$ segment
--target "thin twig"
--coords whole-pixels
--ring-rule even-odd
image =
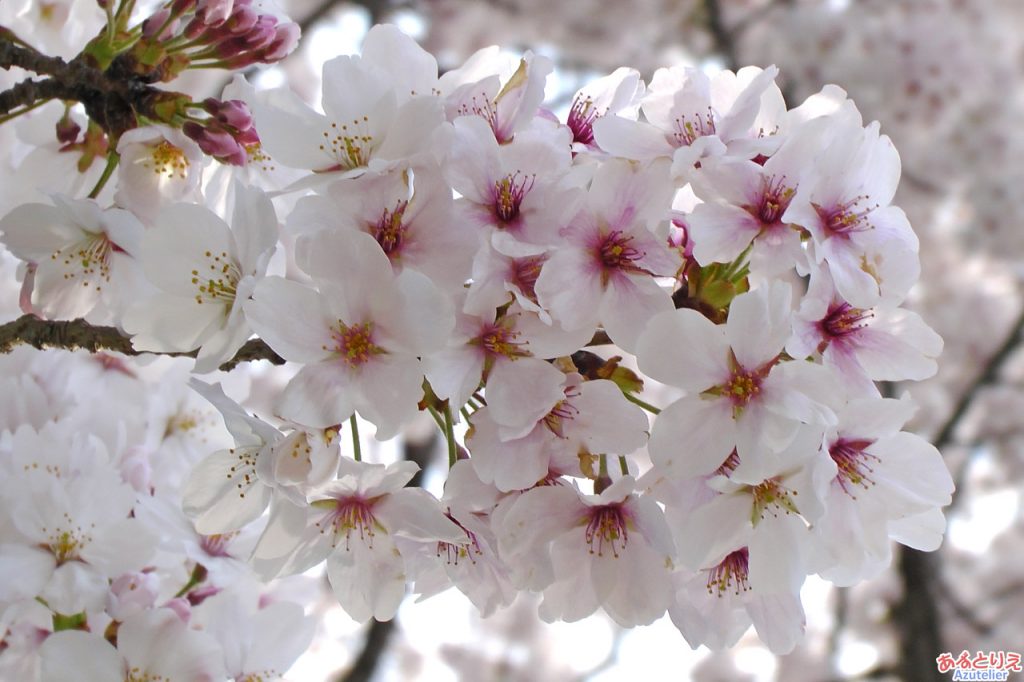
[[[723,58],[727,68],[734,71],[738,69],[739,62],[732,32],[724,25],[718,0],[704,0],[704,6],[707,17],[707,27],[712,36],[717,50]]]
[[[132,345],[131,340],[114,327],[94,326],[81,319],[66,321],[43,320],[31,315],[25,315],[0,327],[0,353],[10,353],[17,345],[29,345],[37,349],[58,348],[70,350],[81,349],[94,353],[105,350],[132,356],[151,354],[179,357],[195,357],[198,351],[153,353],[136,350]],[[218,368],[228,372],[242,362],[265,360],[277,365],[284,364],[284,360],[260,339],[253,339],[246,342],[233,357]]]

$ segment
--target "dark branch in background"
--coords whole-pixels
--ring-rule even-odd
[[[180,357],[195,357],[198,351],[182,352],[152,353],[134,350],[131,340],[114,327],[93,326],[81,319],[66,321],[48,321],[29,315],[25,315],[0,327],[0,353],[10,353],[16,345],[29,345],[37,349],[56,348],[71,350],[80,349],[95,353],[106,350],[133,356],[152,354]],[[219,367],[223,371],[229,371],[242,362],[265,360],[277,365],[284,364],[284,360],[260,339],[252,339],[244,344],[234,356]]]
[[[901,547],[898,557],[898,569],[903,585],[903,595],[893,610],[893,618],[899,637],[899,678],[905,682],[948,682],[948,676],[939,673],[934,659],[944,650],[937,607],[939,559],[937,554]]]
[[[955,431],[966,414],[970,405],[984,387],[995,383],[1004,364],[1016,348],[1020,345],[1024,328],[1024,311],[1022,311],[1015,322],[1004,342],[999,348],[989,359],[982,371],[962,394],[950,415],[933,440],[933,445],[940,450],[954,442]]]
[[[739,62],[732,31],[724,25],[718,0],[704,0],[704,8],[706,15],[707,27],[714,41],[717,52],[721,55],[728,69],[735,71],[739,68]]]
[[[903,585],[903,596],[893,611],[893,618],[900,637],[900,678],[910,682],[930,682],[947,679],[939,674],[934,663],[936,656],[944,650],[937,602],[946,590],[942,589],[939,555],[902,547],[899,552],[898,569]],[[950,415],[937,433],[932,442],[940,450],[956,442],[956,431],[972,404],[983,388],[997,382],[1003,365],[1020,344],[1024,325],[1024,311],[1017,319],[1003,343],[990,357],[981,371],[961,395]],[[945,601],[961,619],[981,634],[990,627],[978,620],[970,610],[959,602],[955,595],[948,595]],[[967,466],[966,461],[956,474],[957,493],[961,489]],[[955,492],[954,504],[959,497]]]

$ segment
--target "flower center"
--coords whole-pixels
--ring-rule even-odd
[[[797,492],[782,485],[779,478],[775,477],[764,481],[756,486],[751,486],[749,490],[753,498],[753,503],[751,515],[751,522],[755,526],[765,517],[766,511],[777,517],[780,510],[786,514],[798,514],[799,512],[792,498],[797,496]]]
[[[526,194],[531,190],[535,180],[535,175],[521,175],[518,170],[494,183],[493,195],[495,216],[502,222],[507,223],[515,221],[520,212],[520,206]]]
[[[574,101],[568,115],[567,124],[573,134],[573,141],[589,145],[594,141],[593,124],[598,116],[597,110],[593,105],[593,100],[589,96],[581,100],[578,96]]]
[[[876,483],[870,476],[875,472],[870,464],[880,462],[879,457],[864,451],[876,441],[867,439],[848,440],[841,438],[829,447],[829,454],[837,466],[838,472],[834,481],[852,498],[856,499],[856,495],[851,491],[851,487],[859,487],[866,490]]]
[[[344,534],[346,551],[350,549],[350,543],[353,531],[358,531],[359,539],[371,548],[377,529],[384,530],[377,522],[372,512],[373,501],[354,496],[334,501],[334,509],[329,517],[329,523],[333,531],[333,545],[337,546],[337,539]],[[315,525],[320,528],[321,533],[325,532],[319,521]]]
[[[717,594],[718,598],[730,591],[737,595],[750,589],[748,582],[749,562],[748,548],[744,547],[729,554],[717,565],[708,570],[707,587],[708,594]]]
[[[831,306],[826,317],[819,322],[821,331],[828,337],[839,337],[844,336],[864,327],[869,323],[865,322],[874,316],[872,311],[852,307],[845,302],[837,306]]]
[[[110,255],[114,252],[124,252],[121,248],[111,241],[105,234],[99,233],[87,237],[81,241],[51,254],[51,260],[64,268],[63,279],[72,280],[80,277],[84,287],[94,286],[97,291],[102,290],[102,282],[110,282]]]
[[[690,116],[684,115],[676,118],[675,123],[676,129],[672,136],[678,146],[690,146],[698,137],[708,136],[716,134],[716,128],[710,106],[705,114],[694,114]]]
[[[845,236],[855,232],[865,231],[872,228],[866,217],[880,206],[876,205],[865,208],[858,208],[868,197],[862,194],[848,201],[840,203],[830,208],[825,208],[817,204],[811,204],[819,216],[825,228],[826,236]]]
[[[246,492],[257,482],[256,471],[256,466],[259,448],[254,446],[236,448],[229,449],[229,453],[236,456],[237,460],[228,470],[227,479],[237,479],[236,487],[239,491],[239,498],[244,499]]]
[[[586,529],[586,541],[590,547],[589,553],[603,557],[606,543],[614,557],[618,558],[619,552],[625,548],[628,542],[627,520],[620,504],[616,503],[592,508],[588,513],[589,517]]]
[[[548,257],[544,255],[512,259],[511,272],[507,278],[508,282],[516,286],[528,300],[538,304],[535,286],[543,265]]]
[[[63,522],[58,528],[52,529],[43,526],[42,530],[46,535],[47,539],[43,547],[52,553],[59,566],[69,561],[78,560],[81,551],[92,541],[92,537],[80,526],[75,525],[69,514],[65,512],[63,516]]]
[[[444,552],[447,564],[457,566],[460,560],[464,561],[468,558],[472,564],[476,564],[476,557],[482,555],[482,550],[476,535],[472,532],[468,530],[456,519],[450,514],[446,513],[447,518],[457,525],[461,529],[467,534],[467,542],[459,543],[437,542],[436,556],[440,558]]]
[[[164,140],[151,148],[150,158],[142,160],[143,167],[150,168],[157,176],[165,176],[169,179],[176,176],[180,179],[185,179],[188,168],[190,164],[182,149]]]
[[[369,133],[369,123],[367,115],[360,119],[355,119],[349,124],[343,124],[339,126],[336,122],[331,123],[330,129],[323,132],[324,142],[319,145],[319,149],[338,162],[337,166],[329,170],[349,170],[366,166],[372,153],[374,142],[374,136]]]
[[[749,211],[766,226],[774,225],[780,221],[782,215],[788,207],[795,193],[794,189],[783,185],[785,178],[778,178],[774,177],[764,179],[761,202],[755,211]]]
[[[551,410],[544,416],[543,420],[547,428],[559,438],[566,438],[563,431],[563,422],[566,420],[573,420],[579,413],[579,409],[574,406],[570,401],[571,399],[580,396],[580,391],[575,387],[569,387],[564,390],[565,398],[559,400]]]
[[[241,271],[234,259],[230,257],[227,252],[214,253],[207,250],[204,255],[206,261],[205,265],[191,271],[191,283],[196,286],[197,290],[195,297],[197,304],[202,304],[205,300],[230,306],[234,302],[237,291],[237,285],[241,277]]]
[[[645,252],[631,245],[634,237],[626,234],[619,230],[613,230],[602,240],[598,252],[601,263],[605,269],[627,270],[637,272],[644,271],[633,263],[644,257]]]
[[[337,328],[331,333],[336,343],[336,351],[347,365],[353,369],[366,363],[372,356],[385,353],[383,349],[373,343],[373,323],[370,322],[348,326],[338,319]]]
[[[524,348],[528,343],[517,341],[521,333],[511,328],[514,320],[510,317],[505,317],[500,320],[485,326],[477,341],[487,354],[492,357],[502,356],[513,360],[519,357],[527,357],[531,353]]]
[[[399,201],[391,212],[385,208],[373,231],[373,235],[385,253],[390,257],[398,252],[401,248],[406,228],[402,220],[409,201]]]
[[[725,385],[724,390],[725,394],[733,404],[735,408],[743,408],[754,398],[759,394],[762,381],[762,377],[759,372],[749,372],[741,368],[737,368],[733,372],[729,380]]]

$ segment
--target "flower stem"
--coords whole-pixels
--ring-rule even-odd
[[[112,175],[118,164],[119,160],[119,155],[115,150],[111,150],[107,156],[107,163],[97,183],[87,197],[94,200],[99,194]]]
[[[625,455],[619,455],[618,457],[620,468],[621,474],[624,476],[629,475],[629,470],[627,461]]]
[[[355,461],[360,462],[362,461],[361,453],[360,440],[358,431],[357,418],[354,412],[350,418],[350,427]]]
[[[457,450],[454,432],[453,419],[451,408],[447,403],[444,408],[444,424],[445,436],[447,441],[448,449],[449,468],[453,467],[457,460]]]
[[[23,114],[33,110],[51,101],[48,97],[45,99],[41,99],[19,110],[11,112],[0,117],[0,124],[5,123]]]
[[[650,404],[629,393],[624,392],[623,394],[627,400],[639,406],[645,410],[656,415],[661,413],[661,409]]]

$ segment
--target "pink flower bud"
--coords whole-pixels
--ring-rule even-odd
[[[107,598],[107,611],[116,620],[122,621],[135,614],[153,607],[159,594],[160,582],[158,576],[152,573],[131,572],[121,575],[112,582]]]
[[[301,30],[298,24],[294,23],[288,23],[277,26],[276,31],[275,39],[264,51],[261,58],[262,63],[272,63],[281,60],[293,51],[297,44],[300,36]]]
[[[201,14],[205,23],[209,26],[215,27],[225,22],[232,12],[235,3],[231,0],[201,0],[200,9],[197,14]]]
[[[163,605],[163,607],[171,609],[179,618],[183,622],[187,624],[189,622],[191,615],[191,604],[186,598],[180,597],[172,599]]]
[[[70,144],[74,144],[77,140],[81,130],[79,125],[66,114],[60,119],[56,125],[56,134],[58,141],[65,145]]]
[[[246,103],[240,100],[235,100],[219,101],[215,100],[218,105],[215,111],[208,108],[208,110],[219,122],[225,126],[233,128],[239,131],[245,130],[251,127],[253,122],[251,113]]]
[[[235,10],[225,23],[225,27],[231,34],[236,35],[243,34],[250,30],[256,24],[260,17],[254,10],[248,7],[236,7]]]

